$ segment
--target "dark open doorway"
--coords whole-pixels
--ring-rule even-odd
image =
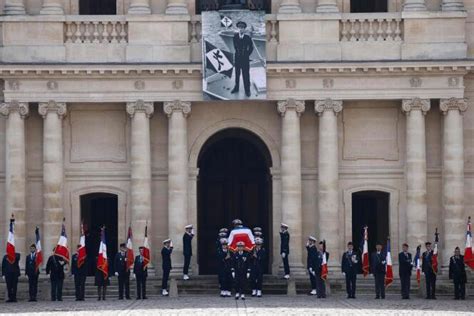
[[[117,7],[116,0],[79,0],[79,11],[80,15],[116,15]]]
[[[389,235],[389,202],[390,194],[385,192],[377,191],[361,191],[352,194],[352,231],[353,241],[356,248],[360,247],[363,236],[363,228],[366,224],[368,227],[369,243],[369,252],[375,251],[375,246],[378,241],[385,247],[387,239]]]
[[[386,0],[351,0],[351,13],[360,13],[381,12],[388,12],[388,1]]]
[[[245,226],[252,228],[258,226],[263,229],[264,245],[270,255],[272,218],[271,205],[271,178],[270,174],[271,160],[269,152],[264,143],[254,134],[242,129],[227,129],[216,134],[209,139],[202,148],[198,162],[199,171],[198,188],[198,220],[199,230],[198,234],[199,266],[200,274],[217,274],[216,245],[218,230],[223,227],[230,227],[233,219],[238,218],[242,220]],[[268,273],[270,259],[268,257],[267,268]]]
[[[94,275],[96,264],[95,260],[97,256],[100,242],[100,235],[101,227],[105,225],[106,229],[106,233],[107,255],[109,259],[109,269],[113,272],[113,259],[118,250],[118,196],[114,194],[104,193],[92,193],[80,196],[81,217],[86,235],[86,245],[87,257],[88,275]]]

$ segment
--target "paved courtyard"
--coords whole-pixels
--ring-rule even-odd
[[[305,296],[290,297],[284,296],[267,296],[261,299],[249,298],[245,301],[238,301],[209,296],[196,296],[192,297],[168,298],[154,298],[143,301],[119,301],[115,299],[110,299],[105,302],[98,302],[94,300],[90,300],[83,302],[67,301],[61,302],[40,302],[34,303],[22,302],[15,304],[0,304],[0,314],[31,315],[99,315],[103,316],[112,315],[116,316],[123,315],[189,315],[193,316],[204,315],[220,315],[224,316],[237,315],[370,315],[474,315],[474,304],[473,300],[461,301],[455,301],[451,299],[441,299],[434,301],[428,301],[420,299],[404,300],[390,298],[384,301],[371,299],[367,297],[354,300],[349,300],[339,297],[322,300]]]

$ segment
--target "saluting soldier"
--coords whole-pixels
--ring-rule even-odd
[[[16,299],[17,291],[18,279],[20,275],[20,269],[19,265],[20,255],[19,253],[15,253],[15,258],[12,264],[8,259],[8,255],[6,254],[4,255],[2,263],[2,276],[6,282],[8,296],[8,300],[5,302],[17,302],[17,297]]]
[[[123,300],[125,295],[126,299],[130,299],[130,273],[128,261],[127,256],[127,248],[125,243],[120,243],[120,251],[116,255],[114,261],[115,275],[118,279],[119,289],[119,300]]]
[[[234,278],[235,292],[235,299],[237,300],[240,298],[245,301],[245,285],[250,276],[250,272],[249,263],[250,260],[249,255],[244,249],[245,244],[240,240],[237,244],[237,250],[234,254],[232,260],[232,277]]]
[[[79,243],[77,246],[77,252],[72,256],[71,267],[71,273],[74,277],[75,291],[75,301],[84,301],[85,295],[85,284],[87,273],[86,263],[83,263],[79,268],[78,263],[78,257],[79,259],[78,250],[82,247]]]
[[[169,294],[168,289],[167,291],[168,286],[168,282],[170,274],[170,272],[172,268],[171,256],[173,249],[173,247],[171,239],[167,239],[163,241],[163,245],[164,245],[161,251],[162,259],[162,267],[163,271],[162,284],[162,296],[168,296]]]
[[[284,278],[289,280],[290,276],[289,256],[290,248],[289,250],[290,235],[288,229],[288,225],[284,223],[281,223],[280,230],[280,253],[282,258],[284,269]]]
[[[262,297],[263,274],[266,255],[266,252],[263,246],[263,239],[260,237],[255,238],[255,239],[255,247],[252,253],[252,263],[251,267],[252,277],[251,279],[252,283],[252,296]]]
[[[326,298],[326,285],[325,281],[322,277],[322,269],[324,257],[326,254],[326,259],[327,261],[329,257],[329,253],[325,252],[325,246],[323,241],[320,241],[318,247],[316,258],[315,274],[316,282],[316,287],[317,297],[320,298]]]
[[[311,286],[312,291],[308,294],[311,295],[316,295],[317,293],[316,272],[315,273],[317,262],[316,264],[317,258],[317,250],[315,245],[316,241],[316,238],[312,236],[309,236],[306,244],[307,254],[307,269],[308,269]]]
[[[64,271],[64,267],[67,263],[62,257],[55,255],[55,248],[53,248],[53,253],[48,259],[46,267],[46,274],[50,275],[51,289],[51,301],[62,301],[62,291],[64,278],[65,276]]]
[[[433,251],[431,246],[431,242],[425,242],[426,251],[422,255],[422,272],[424,273],[426,282],[426,299],[436,299],[435,293],[436,285],[436,275],[433,269],[433,264],[432,260],[433,256]]]
[[[183,236],[183,254],[184,258],[183,275],[183,279],[185,280],[189,280],[189,276],[188,273],[192,255],[192,240],[194,236],[193,225],[189,225],[185,226],[185,232]]]
[[[232,277],[232,258],[231,253],[228,247],[228,243],[227,239],[223,238],[221,240],[221,247],[217,250],[218,266],[218,275],[220,287],[220,297],[231,297]]]
[[[449,279],[452,279],[454,284],[454,291],[455,299],[457,300],[462,299],[460,300],[465,300],[465,285],[467,281],[467,277],[466,273],[464,260],[464,256],[460,254],[460,247],[455,247],[454,255],[450,258],[449,273]]]
[[[342,273],[345,275],[346,286],[347,298],[351,299],[355,299],[356,287],[357,274],[360,268],[360,259],[358,253],[354,251],[353,244],[350,240],[347,244],[347,251],[343,253],[342,257],[341,266]]]
[[[29,301],[32,302],[37,301],[37,296],[38,280],[40,272],[39,267],[36,270],[36,245],[31,243],[30,248],[30,254],[26,257],[25,268],[25,274],[28,278],[29,290]]]
[[[144,251],[144,247],[140,245],[139,249],[139,253],[140,254],[135,257],[134,266],[134,274],[136,281],[136,298],[137,300],[142,299],[147,299],[146,292],[146,280],[148,275],[147,271],[148,267],[146,265],[145,267]]]
[[[412,254],[408,252],[409,246],[405,242],[402,246],[403,251],[399,253],[399,273],[401,284],[401,293],[402,299],[409,299],[410,293],[410,280],[412,272],[413,267]]]
[[[384,281],[385,283],[386,265],[386,257],[382,250],[382,246],[379,242],[376,245],[376,251],[372,255],[370,267],[374,276],[375,282],[375,289],[376,295],[375,299],[385,299],[385,286]]]

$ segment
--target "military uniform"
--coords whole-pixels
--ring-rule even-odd
[[[386,262],[386,258],[384,252],[374,252],[372,254],[371,263],[370,267],[374,276],[375,280],[375,285],[376,299],[380,298],[385,299],[385,286]]]
[[[146,294],[146,280],[148,275],[147,271],[147,267],[144,268],[144,260],[143,256],[139,255],[135,257],[134,266],[134,273],[135,275],[137,288],[136,289],[136,299],[147,299]]]
[[[108,276],[108,270],[107,272],[107,276],[106,278],[104,273],[98,269],[96,269],[95,276],[95,285],[97,286],[98,296],[98,300],[106,300],[106,292],[107,286],[111,285],[110,284],[110,279]],[[97,262],[98,258],[96,258],[96,265],[97,267]]]
[[[128,267],[128,261],[126,252],[121,252],[121,251],[116,254],[115,258],[114,263],[115,272],[117,276],[119,287],[119,300],[123,300],[125,294],[126,299],[130,299],[130,271]]]
[[[410,291],[410,280],[413,267],[412,258],[412,254],[408,252],[402,252],[404,251],[400,252],[398,257],[399,259],[399,273],[401,284],[401,295],[403,299],[409,299]]]
[[[326,283],[324,279],[322,277],[322,268],[324,256],[326,254],[326,259],[327,261],[329,257],[329,253],[324,253],[323,251],[318,250],[316,254],[316,262],[314,271],[315,271],[316,290],[318,299],[319,298],[326,298]]]
[[[192,254],[192,240],[194,236],[192,233],[185,232],[183,236],[183,254],[184,258],[183,275],[185,280],[189,279],[188,275]],[[186,229],[191,228],[192,230],[192,226],[188,225],[187,227],[186,225]]]
[[[2,275],[5,279],[8,293],[8,298],[7,302],[17,302],[16,294],[17,296],[17,291],[18,279],[20,275],[20,270],[19,266],[20,254],[16,252],[14,262],[10,263],[7,258],[9,257],[6,254],[3,258],[2,265]]]
[[[64,272],[64,267],[66,263],[63,258],[53,255],[49,257],[46,267],[46,274],[50,274],[51,288],[51,300],[54,301],[59,300],[57,301],[62,301],[62,292],[64,277],[65,277]]]
[[[77,301],[83,301],[85,298],[85,285],[87,274],[87,270],[85,261],[79,268],[78,264],[78,255],[77,253],[72,256],[71,270],[71,274],[74,276],[75,292],[75,297]]]
[[[289,250],[290,236],[288,230],[283,230],[285,231],[280,231],[280,255],[281,253],[284,269],[284,273],[287,278],[289,277],[290,273],[289,260],[288,256],[289,258],[290,248]]]
[[[346,286],[346,290],[348,298],[355,298],[357,274],[360,268],[360,263],[361,261],[358,253],[353,250],[349,251],[343,252],[341,263],[341,269],[345,276]]]
[[[263,247],[259,249],[254,249],[252,256],[251,265],[252,282],[251,286],[253,291],[252,294],[254,296],[261,297],[263,279],[264,265],[266,256],[266,252]]]
[[[309,293],[312,295],[316,295],[317,293],[317,286],[315,273],[317,262],[317,250],[315,245],[314,244],[312,245],[308,245],[306,246],[307,252],[307,269],[308,269],[311,286],[312,291]]]
[[[461,255],[457,256],[455,255],[450,258],[449,273],[449,279],[452,279],[454,284],[454,289],[455,299],[460,299],[465,300],[465,285],[467,281],[467,277],[465,267],[464,260],[464,256]]]
[[[432,250],[430,251],[425,251],[422,255],[422,271],[425,275],[426,287],[426,299],[436,299],[435,291],[436,289],[436,279],[437,277],[433,269],[432,262],[433,252]]]
[[[165,247],[167,246],[163,247],[161,251],[162,259],[162,267],[163,271],[162,284],[162,291],[163,295],[167,295],[168,282],[170,274],[172,267],[171,256],[173,249],[172,247]]]
[[[32,252],[26,257],[25,268],[25,274],[28,278],[29,290],[29,301],[36,301],[37,299],[38,280],[40,272],[39,269],[40,268],[36,269],[36,252]]]
[[[245,290],[246,286],[245,285],[247,281],[247,276],[250,272],[249,264],[251,259],[247,251],[238,251],[233,254],[232,263],[232,271],[234,278],[234,284],[236,295],[236,299],[240,298],[245,300]]]
[[[232,279],[232,256],[229,249],[225,249],[221,246],[217,251],[218,265],[218,275],[221,293],[221,297],[227,297],[231,295]]]

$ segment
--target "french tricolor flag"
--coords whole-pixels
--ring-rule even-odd
[[[466,236],[466,243],[464,257],[464,263],[472,269],[474,269],[474,259],[472,247],[472,242],[471,221],[471,217],[468,217],[467,229]]]
[[[80,242],[79,240],[80,247],[77,252],[78,254],[78,261],[77,263],[78,267],[81,267],[85,262],[87,254],[86,251],[85,239],[85,235],[83,225],[81,222],[81,231]]]
[[[386,259],[386,266],[385,283],[385,287],[388,287],[393,281],[393,271],[391,255],[390,239],[387,240]]]
[[[324,239],[323,242],[323,255],[321,269],[321,279],[325,281],[327,280],[328,272],[327,258],[326,247],[326,243]]]
[[[70,255],[69,253],[67,237],[65,227],[65,219],[63,219],[61,234],[58,241],[54,254],[62,258],[68,263],[69,263],[70,259]]]
[[[420,284],[421,280],[421,262],[422,264],[421,257],[421,245],[418,245],[416,250],[416,254],[414,259],[416,270],[416,275],[417,283]]]
[[[433,251],[432,262],[432,269],[434,274],[437,274],[438,272],[438,247],[439,237],[438,228],[436,228],[435,233],[435,242]]]
[[[36,271],[38,271],[43,261],[42,249],[40,235],[39,231],[39,227],[36,227],[35,232],[36,240],[36,244],[35,263],[35,267]]]
[[[109,278],[108,277],[108,265],[107,250],[105,234],[105,227],[102,227],[101,232],[101,241],[100,241],[98,257],[97,262],[97,269],[103,273],[105,279]]]
[[[150,246],[148,241],[147,226],[146,224],[145,231],[145,235],[143,247],[144,247],[143,252],[144,263],[143,264],[143,269],[145,269],[148,265],[149,264],[151,259],[150,252]]]
[[[368,243],[368,228],[366,225],[364,228],[363,251],[362,252],[362,268],[364,277],[366,277],[369,273],[369,262]]]
[[[230,233],[228,240],[228,244],[231,251],[235,252],[237,249],[237,243],[241,241],[244,242],[245,246],[245,250],[250,251],[254,248],[255,242],[254,237],[252,232],[249,228],[243,227],[237,227],[239,228],[234,228]]]
[[[14,228],[15,218],[14,220],[14,215],[12,214],[10,221],[8,237],[6,249],[7,256],[7,260],[12,264],[15,262],[16,254],[15,247]]]
[[[130,227],[129,225],[127,240],[127,269],[130,270],[134,262],[134,255],[132,239],[133,238],[131,225]]]

